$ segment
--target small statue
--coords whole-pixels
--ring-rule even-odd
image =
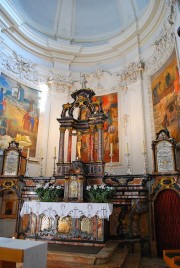
[[[82,135],[80,131],[78,131],[77,136],[77,143],[76,147],[77,151],[77,160],[81,160],[81,154],[82,140]]]

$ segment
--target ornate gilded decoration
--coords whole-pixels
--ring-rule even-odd
[[[15,186],[15,184],[13,180],[4,180],[2,183],[3,188],[8,189],[13,188],[11,187]]]
[[[85,80],[85,76],[83,76],[83,88],[72,93],[71,95],[74,100],[71,104],[67,103],[68,104],[63,105],[63,110],[61,114],[61,118],[56,120],[61,124],[60,129],[60,135],[59,157],[57,165],[57,171],[58,175],[64,175],[71,171],[72,163],[78,161],[83,163],[87,170],[90,170],[87,172],[92,174],[92,170],[89,165],[88,161],[91,161],[92,166],[95,162],[103,162],[103,148],[102,144],[103,134],[103,126],[107,116],[104,112],[102,108],[102,101],[96,101],[93,98],[95,94],[94,91],[88,88],[85,88],[86,81]],[[61,131],[63,129],[72,129],[72,135],[69,135],[68,142],[68,150],[67,159],[64,159],[64,136],[65,131]],[[96,136],[98,140],[97,145],[98,143],[97,150],[95,150],[95,140]],[[76,155],[73,155],[72,148],[76,148]],[[101,166],[101,171],[94,168],[99,173],[103,171],[103,169]],[[73,139],[73,135],[77,137],[76,139]],[[101,165],[104,166],[104,163]]]
[[[175,150],[175,140],[171,138],[170,139],[169,133],[166,129],[164,130],[162,130],[157,133],[157,139],[153,141],[152,140],[152,145],[154,160],[154,171],[157,172],[172,172],[176,171],[176,167]]]
[[[77,178],[76,176],[72,176],[70,177],[69,188],[69,198],[77,198],[78,196],[78,185]]]
[[[92,226],[92,219],[90,219],[86,217],[84,217],[81,221],[81,231],[86,233],[89,234],[92,232],[91,228],[92,230],[91,224]]]
[[[63,218],[61,216],[58,221],[58,225],[57,229],[59,233],[68,234],[70,233],[72,226],[72,218],[68,216]]]
[[[168,177],[168,179],[166,176],[165,178],[161,178],[159,184],[160,182],[160,184],[163,188],[167,188],[174,187],[175,181],[176,180],[172,177]]]

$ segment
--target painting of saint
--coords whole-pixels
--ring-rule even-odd
[[[151,88],[152,92],[153,110],[154,114],[155,132],[158,133],[162,129],[167,129],[169,132],[171,137],[175,139],[176,142],[180,142],[180,77],[176,55],[174,51],[169,59],[159,71],[154,74],[151,78]]]
[[[4,150],[4,149],[8,147],[9,143],[14,140],[19,143],[19,147],[23,149],[24,152],[27,152],[28,148],[30,149],[30,157],[35,157],[37,137],[39,121],[39,111],[40,91],[33,89],[21,84],[7,76],[1,73],[0,78],[0,149]]]
[[[104,138],[103,142],[104,146],[104,152],[103,161],[108,162],[110,162],[111,158],[110,157],[110,150],[112,147],[112,161],[115,162],[119,162],[119,142],[118,121],[118,98],[117,93],[112,93],[108,94],[99,96],[94,96],[93,98],[93,102],[100,101],[102,104],[102,108],[104,112],[107,116],[107,120],[104,123],[103,128]],[[88,144],[90,139],[88,134],[83,134],[81,138],[82,144],[81,142],[82,161],[87,162],[88,162],[88,152],[89,144]],[[98,139],[98,136],[96,132],[95,137],[95,146],[94,159],[97,159]]]

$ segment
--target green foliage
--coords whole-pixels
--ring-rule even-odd
[[[112,187],[107,186],[103,185],[98,185],[100,186],[95,185],[93,186],[88,186],[87,185],[85,194],[87,198],[90,202],[101,203],[108,203],[110,199],[113,195],[115,193],[115,189]]]
[[[49,186],[47,183],[44,187],[40,186],[37,187],[35,191],[38,197],[41,202],[57,202],[61,200],[64,194],[64,189],[60,186]]]

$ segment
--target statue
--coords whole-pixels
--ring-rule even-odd
[[[77,152],[76,150],[77,157],[77,160],[81,160],[81,154],[82,140],[82,135],[80,131],[78,131],[77,134],[77,141],[76,148]]]

